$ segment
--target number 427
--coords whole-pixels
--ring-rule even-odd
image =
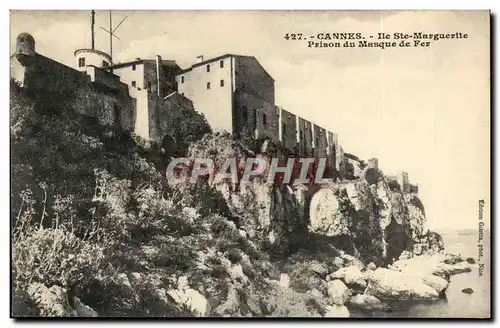
[[[287,40],[302,40],[302,33],[286,33],[284,37]]]

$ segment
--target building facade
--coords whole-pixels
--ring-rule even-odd
[[[156,55],[155,59],[146,59],[136,58],[135,60],[123,63],[119,63],[106,69],[111,70],[114,74],[120,77],[121,81],[129,86],[129,88],[134,88],[138,90],[148,90],[148,92],[153,93],[160,97],[165,97],[173,92],[177,91],[175,76],[181,70],[174,60],[163,60],[160,55]]]
[[[274,88],[274,80],[260,64],[255,57],[228,54],[199,62],[180,72],[176,78],[179,93],[192,100],[195,107],[199,111],[204,114],[207,120],[214,130],[224,130],[242,137],[249,137],[257,139],[269,138],[276,141],[279,139],[279,114],[275,109]]]

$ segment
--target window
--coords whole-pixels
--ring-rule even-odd
[[[136,70],[136,66],[134,63],[132,66],[132,70],[135,71]]]
[[[211,89],[209,88],[211,87],[210,82],[207,82],[207,89]]]
[[[108,67],[109,66],[108,62],[104,61],[102,63],[102,67]]]
[[[210,65],[207,65],[207,72],[210,72]]]
[[[184,83],[184,76],[181,76],[181,83]]]
[[[182,96],[184,96],[184,93],[181,93]]]
[[[220,62],[220,68],[223,68],[224,66],[224,62],[222,59]]]
[[[80,67],[84,67],[85,65],[85,58],[79,58],[78,61],[78,66]]]
[[[299,141],[303,140],[303,130],[300,130],[299,137]]]
[[[224,80],[220,80],[220,87],[224,87]]]
[[[263,125],[266,126],[267,126],[267,116],[264,112],[263,114]]]
[[[319,145],[319,137],[316,137],[315,140],[315,146],[318,147]]]
[[[282,126],[282,134],[286,134],[286,125],[283,121]]]
[[[132,87],[136,87],[136,81],[132,81],[131,84]]]
[[[148,81],[147,84],[147,88],[150,89],[151,89],[151,81]]]
[[[248,111],[246,107],[243,107],[242,109],[242,113],[243,121],[246,123],[248,119]]]

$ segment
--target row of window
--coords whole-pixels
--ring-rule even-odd
[[[242,110],[242,117],[244,122],[246,123],[248,120],[248,109],[245,107],[243,107]],[[268,122],[266,113],[262,113],[262,121],[264,126],[267,126]]]
[[[220,87],[224,87],[225,83],[224,85],[224,81],[222,78],[220,81]],[[207,82],[206,87],[207,89],[211,89],[211,83],[209,82]]]
[[[220,68],[223,68],[224,66],[224,61],[222,60],[219,62]],[[210,72],[210,64],[207,64],[206,67],[206,71],[209,72]]]
[[[83,57],[78,59],[78,66],[80,67],[84,67],[86,66],[85,62],[85,58]],[[102,63],[102,67],[108,67],[109,65],[109,63],[108,62],[103,60]]]
[[[219,63],[220,68],[223,68],[224,66],[224,62],[222,59]],[[209,72],[210,72],[210,64],[207,64],[206,67],[206,71]],[[183,76],[180,77],[181,80],[181,84],[185,82],[185,77]],[[221,86],[223,86],[223,80],[221,80]],[[135,64],[133,67],[133,70],[135,70]],[[207,89],[209,89],[209,88],[207,84]]]
[[[133,81],[131,81],[131,85],[132,87],[136,87],[137,85],[135,80]],[[147,88],[150,89],[151,87],[151,81],[147,81]]]

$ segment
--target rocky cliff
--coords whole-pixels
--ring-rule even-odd
[[[371,168],[365,168],[359,179],[355,180],[334,182],[320,185],[312,183],[304,185],[266,183],[268,171],[264,172],[246,184],[236,185],[227,179],[216,183],[213,174],[203,182],[221,194],[239,225],[253,237],[258,230],[260,237],[266,237],[272,244],[285,242],[287,238],[301,236],[313,236],[330,237],[323,240],[339,245],[367,263],[388,264],[398,259],[402,254],[407,257],[415,254],[434,253],[444,249],[439,235],[428,230],[426,224],[425,211],[422,203],[416,194],[402,192],[398,189],[390,188],[386,178],[381,171]],[[239,158],[238,171],[242,171],[246,158],[255,157],[254,153],[227,135],[206,135],[204,138],[191,146],[188,155],[193,162],[196,158],[212,158],[218,167],[228,158]],[[256,155],[266,159],[279,155],[278,151]]]
[[[346,317],[351,308],[389,310],[394,302],[419,300],[432,301],[443,296],[450,274],[470,270],[470,264],[462,259],[445,254],[440,236],[425,229],[425,211],[417,197],[389,187],[382,172],[367,170],[361,179],[321,185],[265,184],[259,175],[246,185],[214,181],[213,175],[194,184],[168,185],[164,171],[171,157],[158,145],[149,145],[137,137],[112,129],[70,110],[56,115],[38,106],[18,88],[13,88],[11,100],[11,195],[13,316],[253,316],[297,316]],[[267,147],[259,155],[229,135],[209,134],[192,140],[188,152],[189,158],[208,157],[220,162],[227,158],[274,157],[280,148]],[[415,266],[422,269],[415,275]]]

